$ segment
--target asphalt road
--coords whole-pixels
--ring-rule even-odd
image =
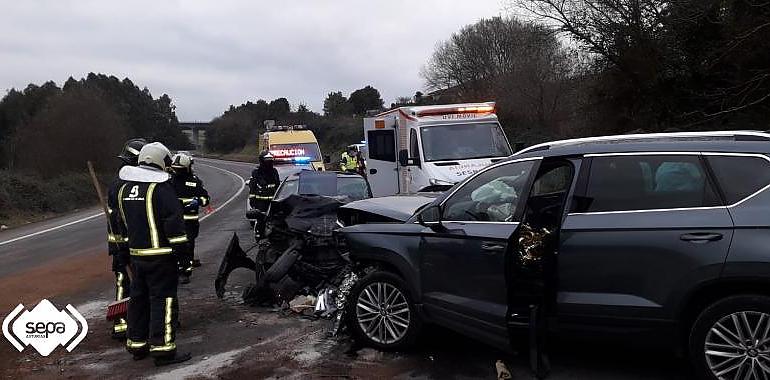
[[[327,321],[313,321],[267,309],[247,307],[240,303],[240,292],[253,278],[247,270],[232,274],[225,300],[216,299],[213,283],[220,259],[232,235],[237,233],[244,249],[254,243],[243,214],[246,197],[243,181],[251,173],[252,165],[215,160],[196,159],[196,171],[210,192],[215,212],[203,219],[196,253],[204,265],[195,271],[191,284],[180,286],[181,330],[178,337],[179,350],[192,352],[193,360],[176,366],[155,368],[149,360],[134,362],[118,342],[109,339],[109,325],[104,319],[105,306],[112,298],[112,276],[106,251],[106,227],[98,209],[85,210],[66,216],[0,233],[0,316],[4,317],[20,302],[30,309],[44,297],[61,307],[72,304],[88,319],[89,329],[86,339],[69,354],[61,347],[47,357],[42,357],[31,348],[19,353],[7,342],[0,343],[0,375],[4,378],[198,378],[393,378],[495,378],[494,362],[499,359],[505,360],[515,379],[530,379],[526,357],[505,353],[440,328],[428,328],[418,345],[405,353],[384,353],[369,349],[350,350],[350,340],[326,338]],[[633,349],[629,342],[571,342],[554,343],[552,379],[686,379],[685,361],[658,350]]]

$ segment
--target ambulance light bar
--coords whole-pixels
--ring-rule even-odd
[[[417,112],[416,116],[420,117],[425,116],[435,116],[451,114],[462,114],[485,113],[495,113],[495,105],[481,105],[479,106],[473,106],[450,108],[430,109],[422,111]]]

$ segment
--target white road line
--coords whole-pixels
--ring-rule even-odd
[[[100,216],[104,216],[104,213],[99,213],[86,217],[54,227],[39,231],[26,235],[14,238],[6,241],[0,242],[0,246],[1,246],[29,238],[39,235],[57,230],[76,224],[96,218]]]
[[[237,174],[231,171],[210,165],[199,163],[199,165],[205,166],[222,171],[233,176],[237,179],[241,181],[241,186],[238,192],[232,196],[226,201],[209,214],[207,214],[200,218],[200,222],[204,220],[211,216],[223,208],[231,202],[240,195],[243,191],[245,187],[245,182],[244,178]]]
[[[91,215],[77,220],[36,232],[0,242],[0,246],[6,245],[18,241],[26,239],[43,234],[54,231],[76,224],[90,220],[104,215],[102,212],[97,214]],[[200,165],[207,166],[224,172],[233,176],[237,179],[241,181],[241,186],[238,192],[210,213],[200,218],[201,222],[202,221],[222,209],[242,193],[245,186],[245,182],[244,178],[237,174],[228,170],[201,163]]]
[[[225,163],[229,165],[242,166],[246,166],[255,169],[257,165],[256,163],[252,163],[241,161],[230,161],[218,159],[210,158],[199,158],[197,162],[206,161],[212,162],[210,161]]]

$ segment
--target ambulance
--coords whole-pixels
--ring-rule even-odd
[[[324,170],[324,163],[330,160],[322,155],[318,142],[313,132],[307,129],[305,125],[283,126],[275,126],[271,125],[267,127],[267,131],[260,136],[259,145],[259,151],[268,150],[275,158],[275,165],[286,165],[305,166],[313,170]]]
[[[364,134],[367,147],[367,176],[373,193],[375,197],[420,192],[443,191],[483,168],[512,154],[512,149],[496,115],[494,102],[422,106],[407,106],[393,109],[364,120]]]

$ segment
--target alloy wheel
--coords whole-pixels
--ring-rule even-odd
[[[382,344],[392,344],[399,341],[406,335],[411,323],[411,313],[406,297],[397,287],[385,282],[373,282],[364,288],[360,293],[356,302],[356,318],[361,329],[372,341]]]
[[[712,326],[706,336],[704,350],[706,361],[713,375],[719,379],[725,379],[770,380],[770,314],[753,311],[741,311],[723,317]]]

